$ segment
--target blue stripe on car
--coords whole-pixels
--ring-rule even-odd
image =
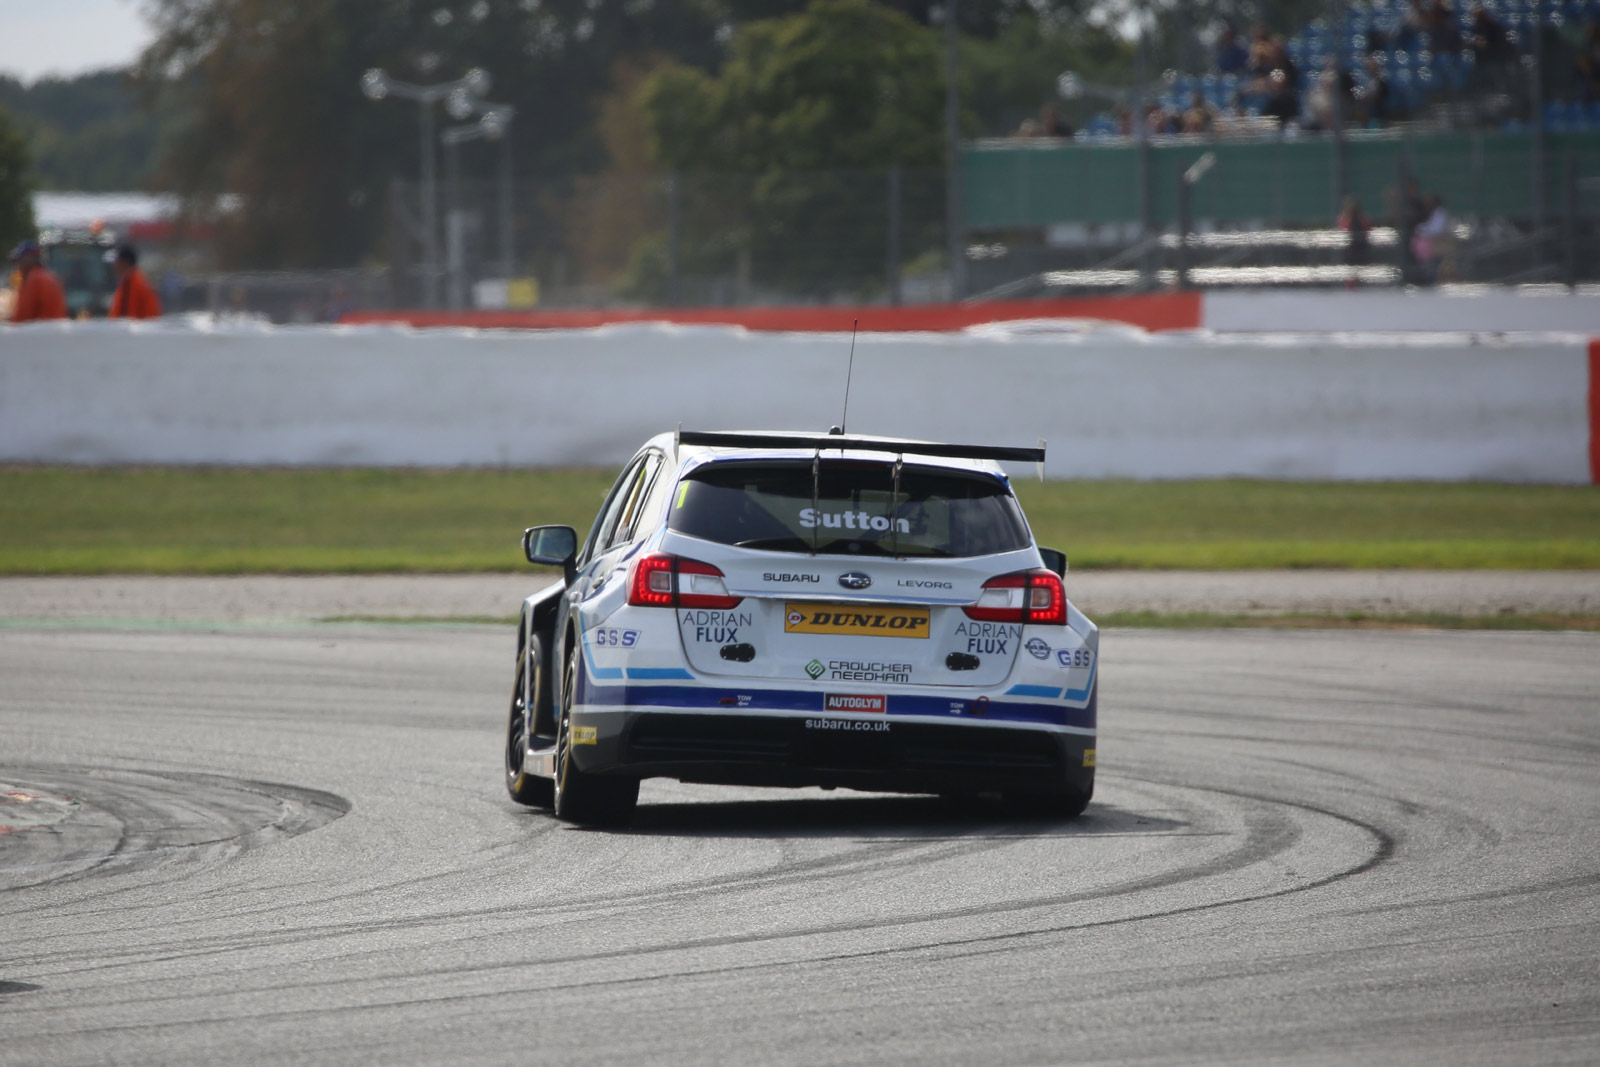
[[[1006,691],[1006,695],[1033,697],[1049,699],[1059,699],[1063,691],[1058,687],[1052,687],[1032,685],[1024,685],[1018,684]]]
[[[591,707],[648,707],[698,709],[732,712],[769,710],[826,713],[823,692],[812,690],[734,689],[671,685],[604,685],[579,678],[579,703]],[[981,720],[1043,724],[1093,729],[1096,724],[1088,709],[1015,701],[991,700],[982,711]],[[964,708],[953,713],[952,707],[974,703],[949,696],[886,695],[886,713],[890,716],[921,716],[973,722],[981,719]]]

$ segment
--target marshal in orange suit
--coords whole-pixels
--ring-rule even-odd
[[[58,280],[42,263],[42,253],[37,242],[30,239],[22,242],[11,253],[10,260],[17,264],[21,277],[12,312],[12,321],[17,323],[66,318],[67,314],[64,293]]]
[[[138,255],[133,246],[125,244],[119,247],[113,265],[119,280],[109,312],[109,318],[155,318],[162,314],[159,298],[144,274],[138,267]]]

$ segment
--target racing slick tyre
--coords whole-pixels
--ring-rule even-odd
[[[579,825],[602,827],[626,826],[636,808],[640,782],[634,777],[610,777],[587,774],[577,767],[572,755],[571,710],[575,702],[575,691],[578,668],[578,646],[575,638],[572,643],[563,677],[555,765],[554,796],[554,814],[561,820]]]
[[[548,808],[554,804],[554,781],[528,772],[524,765],[532,737],[532,716],[537,705],[539,649],[536,643],[531,642],[518,664],[510,706],[505,747],[505,771],[508,793],[515,802],[523,805]]]
[[[1011,813],[1028,817],[1066,820],[1075,818],[1082,814],[1090,802],[1093,793],[1092,782],[1088,790],[1074,790],[1061,793],[1005,793],[1002,798],[1005,809]]]

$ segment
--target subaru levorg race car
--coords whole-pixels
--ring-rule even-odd
[[[640,779],[659,776],[700,783],[828,787],[970,796],[993,793],[1020,809],[1070,817],[1082,812],[1094,790],[1098,630],[1064,595],[1065,556],[1036,545],[999,460],[1043,462],[1044,449],[969,446],[855,435],[685,431],[651,438],[625,467],[582,545],[571,526],[538,526],[524,532],[528,561],[562,567],[562,578],[523,602],[505,755],[507,790],[521,804],[553,807],[557,818],[580,824],[625,824],[636,806]]]

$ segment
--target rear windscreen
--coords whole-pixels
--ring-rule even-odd
[[[765,550],[895,556],[978,556],[1027,548],[1031,541],[1019,508],[1008,487],[996,478],[907,465],[896,476],[894,464],[856,461],[822,461],[815,475],[811,461],[751,463],[725,462],[708,464],[689,473],[675,490],[668,526],[677,532],[720,543]]]

